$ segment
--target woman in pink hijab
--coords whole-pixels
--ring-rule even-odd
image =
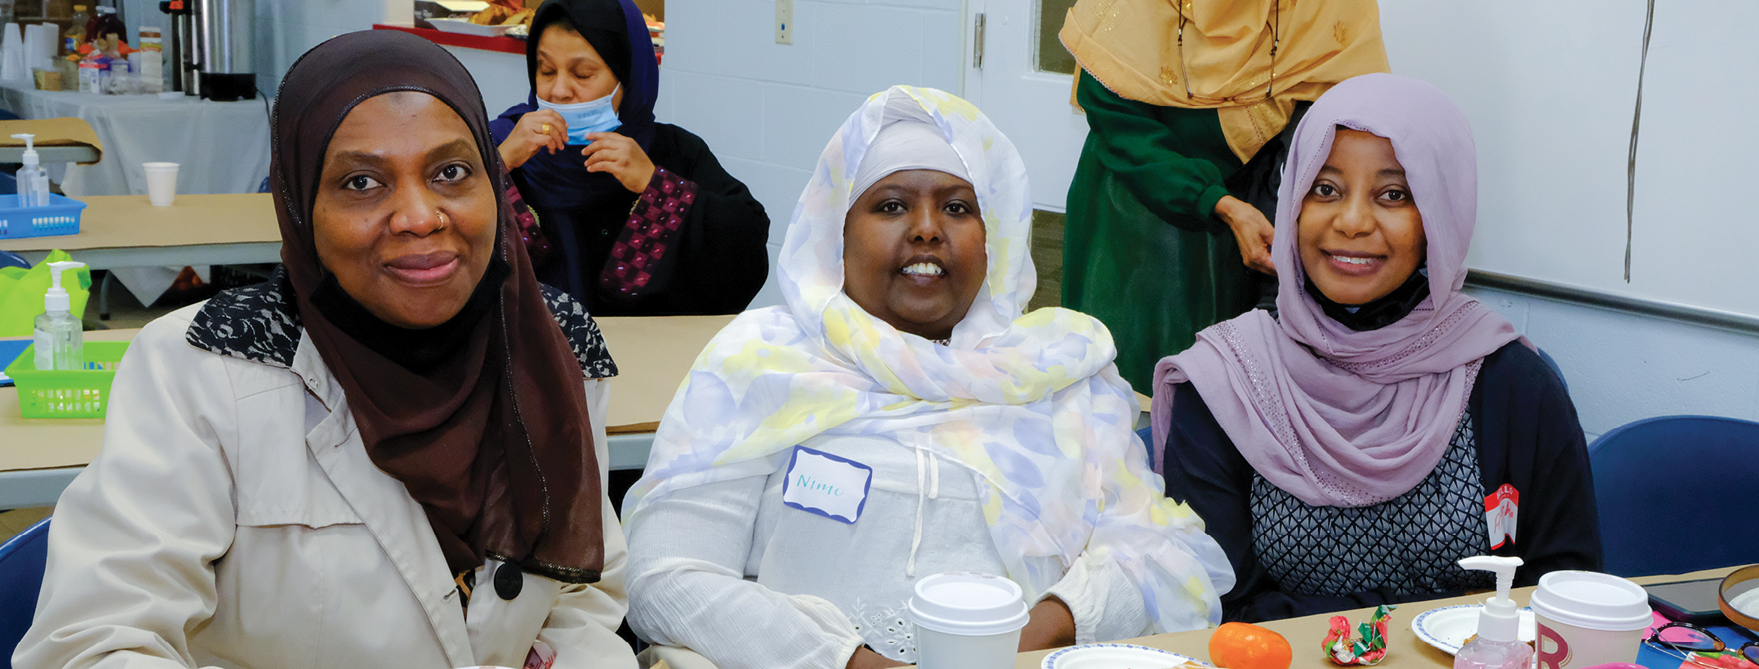
[[[1478,553],[1518,556],[1526,561],[1516,580],[1529,585],[1549,570],[1601,568],[1598,524],[1584,437],[1563,383],[1505,318],[1461,292],[1477,202],[1475,150],[1467,119],[1450,98],[1426,82],[1374,73],[1345,81],[1316,101],[1299,127],[1285,167],[1272,254],[1279,273],[1278,314],[1254,311],[1204,330],[1193,348],[1158,363],[1153,388],[1154,438],[1169,497],[1187,502],[1202,516],[1231,561],[1239,583],[1222,598],[1225,620],[1257,621],[1444,596],[1493,587],[1483,572],[1465,572],[1455,561]]]

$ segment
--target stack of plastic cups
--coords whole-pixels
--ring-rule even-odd
[[[1652,614],[1646,591],[1626,579],[1602,573],[1581,571],[1558,571],[1544,575],[1529,602],[1537,621],[1537,669],[1580,669],[1608,663],[1629,663],[1636,659],[1644,630],[1652,626]]]
[[[1004,577],[973,573],[946,573],[925,577],[916,583],[914,596],[909,603],[909,615],[916,627],[917,666],[921,669],[1009,669],[1015,666],[1021,629],[1028,623],[1029,613],[1018,585]]]

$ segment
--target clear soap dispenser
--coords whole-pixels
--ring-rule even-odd
[[[28,145],[22,156],[23,166],[16,173],[18,201],[20,207],[42,207],[50,204],[49,192],[49,180],[46,170],[40,166],[39,154],[34,149],[34,134],[11,134],[14,139],[22,139]]]
[[[81,320],[71,313],[71,301],[68,293],[62,286],[62,276],[65,271],[84,267],[85,263],[69,261],[50,262],[52,285],[45,295],[45,313],[36,316],[34,328],[34,345],[36,370],[76,371],[85,369],[83,354],[83,326]]]
[[[1496,593],[1481,609],[1476,636],[1462,647],[1455,655],[1453,667],[1457,669],[1525,669],[1531,665],[1534,651],[1529,645],[1519,640],[1520,617],[1518,608],[1509,596],[1515,571],[1523,563],[1519,557],[1475,556],[1458,561],[1463,569],[1492,571],[1496,574]]]

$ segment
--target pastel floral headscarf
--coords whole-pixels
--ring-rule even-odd
[[[715,337],[700,355],[660,423],[646,473],[625,502],[627,524],[653,499],[698,485],[772,473],[784,466],[791,448],[817,435],[876,435],[960,461],[978,473],[981,504],[998,553],[1031,602],[1050,589],[1084,552],[1115,561],[1138,586],[1158,631],[1204,628],[1220,621],[1219,594],[1234,583],[1227,560],[1191,509],[1168,500],[1132,424],[1140,411],[1134,393],[1115,371],[1112,337],[1098,320],[1058,307],[1021,314],[1037,283],[1028,251],[1031,207],[1024,165],[1011,143],[970,103],[940,91],[899,86],[871,97],[830,142],[797,205],[777,269],[787,305],[744,312]],[[985,222],[988,275],[971,309],[946,346],[898,330],[865,312],[843,293],[843,230],[862,156],[883,125],[901,112],[938,126],[965,164]]]

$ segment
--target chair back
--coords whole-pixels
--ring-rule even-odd
[[[1557,377],[1567,393],[1569,389],[1567,379],[1565,378],[1557,361],[1542,348],[1536,349],[1538,355],[1542,360],[1553,372]]]
[[[10,668],[10,659],[17,645],[31,625],[37,603],[45,568],[47,543],[50,518],[44,519],[0,545],[0,658]]]
[[[1668,416],[1635,421],[1604,434],[1589,446],[1607,572],[1624,577],[1673,574],[1759,562],[1759,534],[1751,531],[1757,507],[1752,502],[1755,481],[1759,481],[1759,423],[1724,417],[1700,416]]]

